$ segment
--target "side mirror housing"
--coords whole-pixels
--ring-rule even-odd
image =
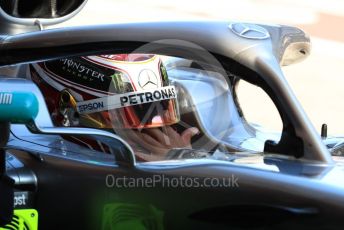
[[[33,0],[29,1],[15,0],[0,0],[0,6],[5,13],[12,17],[17,18],[57,18],[65,16],[77,10],[85,1],[83,0],[48,0],[50,1],[42,0]]]
[[[87,2],[87,0],[49,0],[51,1],[41,0],[28,1],[18,0],[0,0],[0,34],[16,34],[21,33],[41,30],[44,26],[48,26],[58,24],[68,20],[73,17],[80,12]]]
[[[0,122],[9,122],[15,124],[26,124],[35,119],[38,113],[38,107],[39,109],[38,101],[36,97],[33,93],[29,92],[2,92],[0,89]]]

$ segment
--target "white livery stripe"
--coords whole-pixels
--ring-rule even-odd
[[[8,104],[8,105],[12,104],[12,100],[13,94],[11,93],[0,93],[0,104]]]
[[[77,103],[77,109],[79,113],[84,114],[105,111],[124,107],[154,102],[159,101],[172,99],[176,98],[176,91],[174,86],[167,86],[165,87],[140,91],[136,91],[123,94],[119,94],[95,99],[81,102]]]

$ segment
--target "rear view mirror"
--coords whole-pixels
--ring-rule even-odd
[[[3,34],[14,34],[38,30],[45,26],[48,26],[58,24],[68,20],[80,12],[87,2],[87,0],[33,0],[29,1],[25,0],[0,0],[0,32]]]
[[[29,92],[4,92],[0,91],[0,122],[8,122],[16,124],[25,124],[30,122],[34,120],[38,113],[38,101],[36,97],[33,93]]]
[[[0,126],[1,130],[0,143],[0,148],[6,146],[9,135],[9,123],[18,124],[27,124],[35,119],[38,113],[38,101],[36,97],[33,93],[29,92],[16,92],[6,91],[0,90]]]
[[[0,6],[4,12],[12,17],[17,18],[56,18],[65,16],[75,11],[86,1],[82,0],[33,0],[29,1],[23,0],[0,0]]]

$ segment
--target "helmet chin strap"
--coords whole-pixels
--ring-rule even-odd
[[[79,120],[80,118],[78,113],[76,110],[76,101],[73,95],[66,89],[65,89],[60,93],[59,110],[60,114],[63,116],[62,125],[66,127],[73,126],[79,126],[80,122]]]

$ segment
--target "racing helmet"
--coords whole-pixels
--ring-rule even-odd
[[[53,121],[58,126],[77,126],[110,129],[138,129],[160,127],[177,123],[180,118],[177,104],[175,87],[171,85],[165,68],[160,57],[156,55],[144,54],[118,54],[114,55],[103,55],[93,56],[71,57],[31,64],[28,71],[31,78],[39,87],[43,93]]]

